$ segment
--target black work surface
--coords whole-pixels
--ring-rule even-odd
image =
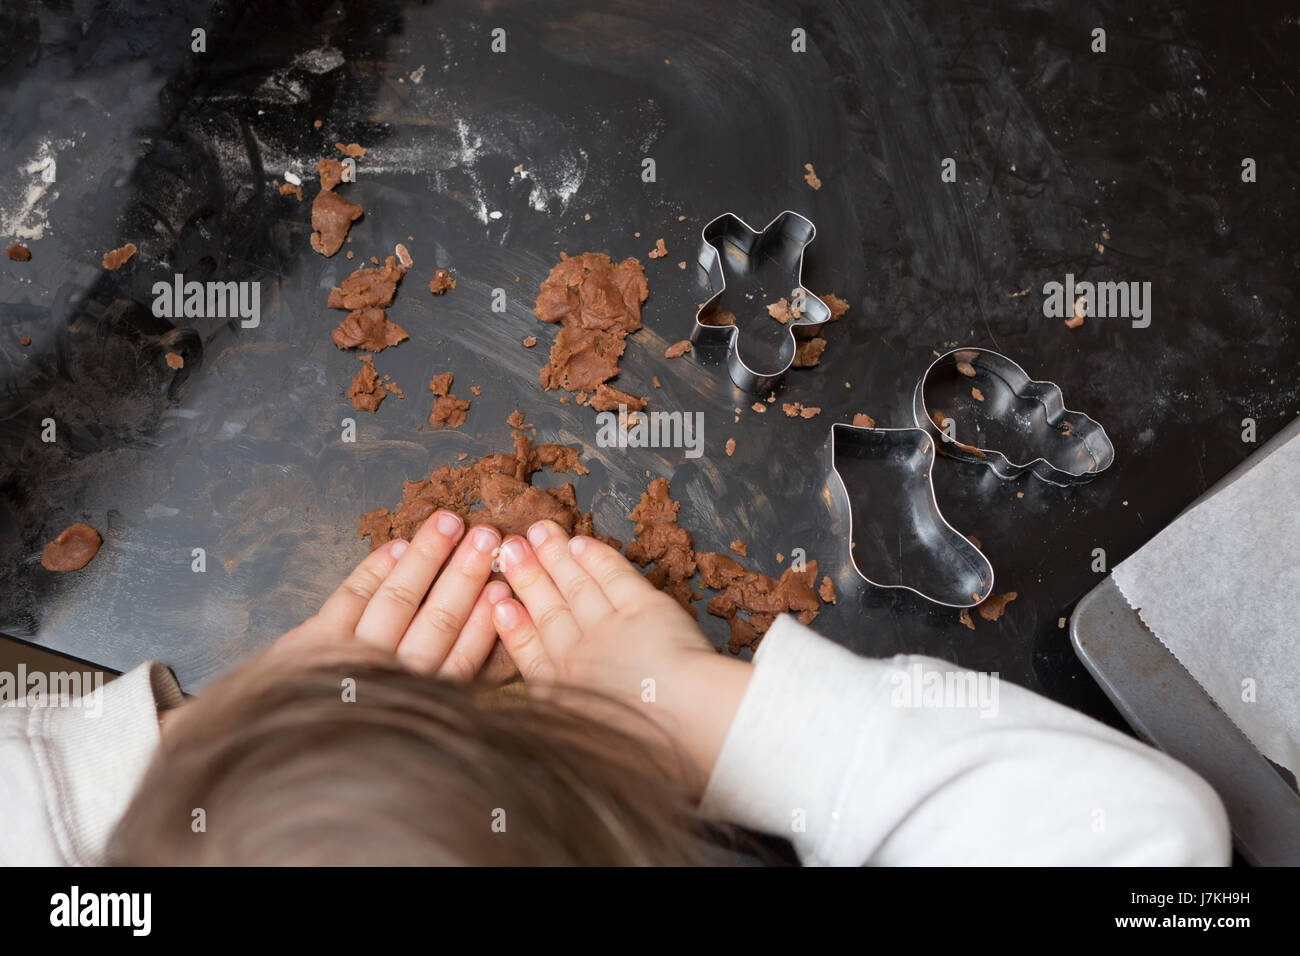
[[[1297,23],[1288,6],[1037,3],[708,4],[649,1],[604,4],[400,3],[6,5],[0,32],[0,194],[6,226],[45,214],[49,224],[27,264],[0,260],[0,631],[119,670],[159,657],[193,690],[308,615],[367,548],[355,535],[360,513],[401,500],[401,485],[457,458],[510,449],[506,414],[520,407],[545,439],[583,445],[591,473],[575,484],[602,531],[627,539],[627,514],[652,476],[667,475],[700,550],[748,540],[750,568],[774,574],[801,547],[835,580],[841,597],[814,626],[862,654],[926,653],[989,670],[1110,720],[1114,714],[1074,656],[1059,621],[1097,581],[1093,548],[1111,569],[1255,447],[1240,438],[1245,417],[1265,440],[1300,410],[1296,379]],[[883,425],[907,425],[912,388],[936,351],[967,344],[1003,351],[1108,429],[1117,463],[1092,484],[1066,490],[941,459],[935,473],[938,504],[955,528],[980,540],[997,573],[996,590],[1019,592],[1002,621],[963,627],[956,611],[859,583],[824,502],[821,448],[831,423],[865,411]],[[770,410],[759,416],[718,366],[662,358],[665,346],[688,336],[700,290],[695,262],[700,226],[724,210],[761,225],[785,208],[803,212],[819,229],[804,262],[805,285],[850,301],[818,369],[792,371]],[[705,455],[595,447],[595,414],[536,384],[555,330],[532,317],[533,297],[560,250],[640,257],[652,290],[616,384],[662,409],[705,412]],[[358,359],[333,347],[326,293],[353,268],[405,241],[417,262],[389,314],[412,338],[375,359],[406,391],[372,416],[352,411],[345,393]],[[308,247],[314,164],[341,140],[369,148],[345,194],[367,210],[352,232],[357,260],[324,259]],[[1074,331],[1042,313],[1043,284],[1075,278],[1153,283],[1150,328],[1099,318]],[[155,319],[151,285],[179,271],[188,279],[261,281],[263,318],[255,330],[221,319]],[[85,571],[58,576],[40,568],[43,544],[78,519],[101,530],[105,546]],[[456,431],[416,430],[430,412],[429,377],[453,370],[458,396],[474,398],[467,425]],[[58,155],[54,189],[28,210],[25,197],[43,143]],[[132,240],[141,250],[119,273],[100,268],[101,253]],[[459,286],[438,299],[424,289],[435,267],[452,268]],[[304,177],[305,203],[277,192],[286,168]],[[810,421],[780,414],[789,400],[822,408]],[[340,442],[340,421],[358,419],[359,441]],[[1092,28],[1107,29],[1107,53],[1089,52]],[[207,29],[207,53],[189,52],[193,27]],[[939,181],[944,157],[957,159],[957,184]],[[506,289],[507,314],[488,310],[493,288]],[[1242,158],[1257,160],[1258,183],[1241,182]],[[791,52],[793,28],[807,30],[808,52]],[[725,629],[700,606],[702,623],[719,642]],[[506,53],[489,51],[494,27],[506,29]],[[41,442],[43,419],[57,421],[57,443]],[[193,548],[206,549],[207,572],[191,571]],[[643,157],[656,160],[656,182],[641,181]],[[821,190],[804,183],[804,163],[814,163]],[[179,373],[163,362],[169,350],[185,356]],[[646,257],[662,236],[667,258]]]

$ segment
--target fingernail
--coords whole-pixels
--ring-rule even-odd
[[[588,544],[588,539],[583,536],[578,536],[570,539],[568,546],[570,553],[576,557],[581,554]]]
[[[511,589],[504,582],[498,581],[491,581],[486,588],[486,596],[490,604],[495,605],[505,600],[511,596]]]
[[[541,545],[548,537],[550,530],[544,522],[539,522],[534,524],[528,529],[527,534],[528,540],[536,547]]]
[[[512,602],[504,601],[493,606],[493,615],[496,622],[499,627],[510,628],[516,625],[519,619],[519,615],[518,610]]]
[[[480,526],[474,530],[472,537],[473,548],[482,553],[490,553],[498,547],[499,537],[496,531],[490,527]]]
[[[436,526],[439,532],[449,537],[455,537],[459,535],[462,527],[462,521],[458,516],[450,512],[443,512],[438,515]]]
[[[501,547],[500,559],[503,565],[517,565],[523,562],[525,551],[523,543],[518,538],[512,538],[504,543]]]
[[[409,546],[409,542],[403,539],[398,539],[390,545],[390,553],[395,560],[400,558],[405,553]]]

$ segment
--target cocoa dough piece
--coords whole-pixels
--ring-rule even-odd
[[[102,267],[109,270],[117,270],[133,257],[137,251],[136,244],[128,243],[120,247],[105,253],[102,258]]]
[[[870,416],[864,413],[856,413],[852,420],[852,424],[856,427],[874,428],[876,424],[875,420]]]
[[[284,183],[279,188],[280,195],[295,195],[298,202],[302,202],[303,198],[302,188],[300,185],[296,185],[289,183]]]
[[[704,325],[719,327],[734,326],[736,323],[735,315],[728,310],[719,306],[715,307],[699,316],[699,322]]]
[[[342,246],[352,223],[363,215],[363,207],[350,201],[330,190],[322,189],[313,202],[311,219],[314,232],[310,240],[312,249],[329,258],[337,253]]]
[[[759,637],[759,633],[750,622],[738,616],[732,616],[729,621],[730,629],[730,637],[728,643],[728,650],[734,655],[738,655],[742,649],[752,646]]]
[[[982,619],[992,622],[996,621],[1005,613],[1006,605],[1018,597],[1018,592],[1012,591],[1001,594],[992,594],[977,606],[977,611]]]
[[[975,626],[969,612],[969,608],[962,608],[959,612],[959,622],[969,629],[974,630]]]
[[[387,394],[380,381],[371,359],[367,356],[363,360],[360,368],[350,384],[348,395],[354,408],[359,411],[376,412]]]
[[[664,354],[666,359],[674,359],[682,356],[692,350],[692,343],[688,340],[680,340],[667,348]]]
[[[20,344],[24,347],[30,346],[32,341],[30,337],[26,336],[22,336],[19,340]]]
[[[736,554],[742,556],[747,556],[747,542],[741,539],[737,539],[730,542],[729,545],[730,550]]]
[[[976,375],[976,371],[973,365],[967,361],[958,361],[955,366],[958,372],[965,377],[973,377]]]
[[[824,603],[837,604],[837,596],[832,579],[828,576],[824,576],[818,591],[819,596]]]
[[[370,539],[371,551],[395,537],[409,540],[425,519],[440,508],[456,512],[468,526],[488,520],[504,535],[525,533],[533,522],[548,517],[574,533],[595,536],[618,548],[619,542],[596,534],[589,514],[578,510],[572,484],[543,489],[531,487],[533,476],[545,467],[556,473],[588,473],[579,460],[579,449],[547,443],[534,446],[523,428],[514,428],[515,452],[487,456],[479,461],[459,466],[444,466],[433,470],[428,479],[404,483],[403,500],[391,511],[383,507],[367,513],[360,519],[358,535]]]
[[[537,343],[537,338],[534,336],[527,336],[521,341],[525,348],[533,348]]]
[[[813,338],[798,341],[796,347],[796,353],[793,363],[793,367],[812,367],[818,365],[828,342],[824,337],[818,336]]]
[[[829,321],[833,322],[839,320],[843,315],[849,311],[851,307],[849,303],[832,293],[819,295],[819,297],[822,301],[830,310],[830,314]]]
[[[29,261],[31,258],[31,253],[29,248],[21,244],[13,244],[7,250],[8,259],[15,261]]]
[[[437,396],[441,397],[449,394],[451,386],[454,380],[454,374],[449,372],[437,375],[430,381],[429,386],[430,390]],[[522,423],[522,414],[517,411],[507,420],[513,428],[518,428]],[[515,415],[521,415],[518,424],[512,420]]]
[[[408,338],[407,333],[399,326],[388,320],[383,309],[372,307],[352,311],[332,333],[332,340],[339,349],[359,348],[373,352],[381,351]]]
[[[793,318],[797,317],[798,313],[792,311],[789,303],[786,298],[782,297],[776,302],[768,305],[767,308],[769,315],[783,325],[787,323]]]
[[[176,370],[181,370],[184,366],[184,360],[183,356],[175,352],[168,352],[164,355],[164,359],[169,368]]]
[[[728,457],[733,456],[736,448],[736,443],[734,438],[728,438],[725,445],[725,452]]]
[[[803,165],[806,171],[804,179],[809,186],[815,190],[819,190],[822,186],[822,182],[815,172],[813,164],[807,163]]]
[[[625,553],[628,558],[642,566],[653,562],[666,574],[668,581],[686,581],[696,572],[696,564],[691,534],[676,523],[679,505],[669,497],[670,486],[667,479],[659,478],[652,481],[630,516],[635,523],[635,539],[628,544]]]
[[[85,567],[96,555],[102,543],[102,538],[95,529],[86,524],[78,522],[67,527],[51,542],[44,549],[41,560],[42,566],[49,571],[58,572],[71,572]]]
[[[624,338],[641,327],[640,307],[648,296],[648,285],[641,263],[632,257],[615,264],[608,255],[590,252],[571,258],[562,253],[560,261],[541,284],[534,310],[540,321],[562,324],[547,363],[540,372],[539,380],[546,389],[560,388],[573,392],[590,392],[619,373],[618,363],[625,348]]]
[[[406,271],[393,256],[387,256],[384,266],[362,268],[355,271],[337,287],[330,292],[327,303],[330,308],[352,311],[368,307],[388,307],[392,302],[398,285]]]
[[[627,411],[640,411],[644,409],[648,399],[638,397],[622,391],[602,382],[597,388],[589,403],[591,407],[599,411],[613,411],[618,410],[620,405],[626,406]]]
[[[471,405],[470,401],[460,399],[451,394],[436,397],[429,419],[429,424],[439,428],[444,427],[457,428],[464,424],[467,418],[467,412]]]
[[[335,144],[337,149],[345,155],[351,157],[361,157],[365,155],[368,150],[356,143],[346,144],[340,143]]]
[[[331,191],[341,183],[344,167],[343,163],[339,160],[331,158],[324,158],[319,161],[317,168],[321,191]]]
[[[437,269],[432,280],[429,282],[429,291],[434,294],[440,295],[456,287],[456,281],[447,269]]]

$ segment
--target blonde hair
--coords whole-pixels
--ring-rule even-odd
[[[682,764],[670,749],[604,721],[596,721],[556,698],[541,702],[522,696],[508,706],[485,701],[483,688],[445,683],[373,663],[281,667],[283,658],[268,655],[219,682],[178,716],[109,844],[108,862],[120,865],[689,865],[721,861],[688,799]],[[618,726],[647,719],[624,708]],[[343,701],[344,680],[355,681],[354,701]]]

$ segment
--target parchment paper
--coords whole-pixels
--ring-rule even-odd
[[[1113,571],[1113,579],[1144,622],[1263,754],[1300,777],[1300,440],[1298,436],[1279,446],[1238,480],[1184,514]]]

